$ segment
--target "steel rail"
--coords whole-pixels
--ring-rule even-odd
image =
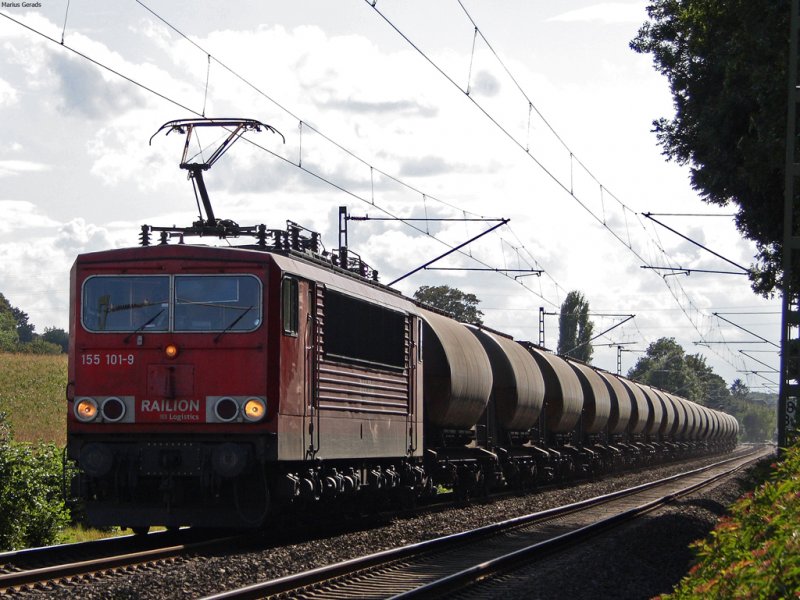
[[[211,547],[227,544],[247,536],[230,536],[175,543],[175,535],[163,534],[171,544],[137,550],[128,547],[136,542],[135,536],[129,536],[61,546],[40,548],[4,553],[0,556],[0,564],[6,569],[23,560],[45,562],[59,555],[68,557],[75,554],[101,551],[101,555],[86,559],[68,562],[59,562],[46,566],[17,570],[0,574],[0,595],[9,590],[17,589],[27,586],[45,584],[80,575],[85,575],[143,564],[150,564],[163,560],[180,556]],[[103,548],[107,548],[112,554],[102,554]],[[119,540],[121,544],[113,544]]]
[[[417,598],[430,598],[464,590],[492,577],[508,572],[555,553],[569,546],[576,545],[590,538],[628,523],[644,515],[711,484],[740,470],[748,463],[744,462],[711,477],[628,510],[585,526],[492,559],[408,591],[391,597],[394,600]]]
[[[384,551],[264,582],[207,596],[204,600],[256,599],[281,594],[289,596],[295,593],[311,594],[312,589],[352,577],[366,578],[369,572],[389,568],[398,563],[433,553],[439,554],[451,549],[493,537],[525,526],[548,521],[607,503],[685,478],[690,477],[731,462],[751,457],[755,452],[740,455],[696,469],[630,488],[563,506],[519,517],[468,531]]]

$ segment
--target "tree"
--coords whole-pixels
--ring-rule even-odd
[[[416,300],[450,314],[458,321],[482,326],[483,313],[477,307],[480,301],[474,294],[464,292],[446,285],[439,286],[422,286],[412,295]]]
[[[764,404],[759,398],[763,394],[752,394],[746,384],[741,379],[737,379],[730,385],[730,392],[732,400],[731,413],[735,415],[741,424],[741,437],[744,441],[761,442],[767,439],[773,439],[776,432],[776,417],[774,407],[770,407]]]
[[[589,363],[594,349],[588,341],[592,338],[593,324],[588,317],[589,305],[581,292],[577,291],[570,291],[561,306],[559,320],[559,339],[557,349],[558,353]]]
[[[649,345],[644,356],[638,359],[636,364],[629,371],[627,375],[631,379],[648,384],[683,397],[694,395],[692,388],[691,374],[685,365],[683,348],[672,338],[663,337]]]
[[[69,342],[69,335],[65,330],[53,327],[45,327],[44,333],[40,337],[45,341],[57,345],[61,347],[62,352],[68,352]]]
[[[16,328],[16,322],[10,312],[4,312],[0,311],[0,351],[5,352],[14,352],[19,342],[18,334]]]
[[[766,411],[762,408],[752,407],[748,407],[739,419],[743,427],[742,436],[743,441],[760,442],[769,439],[773,439],[773,433],[776,428],[776,424],[774,416],[770,411]]]
[[[699,403],[718,409],[726,409],[730,404],[731,395],[727,385],[723,378],[714,372],[706,363],[706,358],[699,354],[685,356],[686,366],[694,376],[697,398]]]
[[[750,274],[753,290],[768,297],[781,287],[781,267],[786,114],[789,11],[789,0],[652,0],[647,9],[650,20],[643,25],[630,45],[635,52],[652,54],[655,68],[669,79],[675,112],[673,119],[661,118],[652,122],[658,141],[669,159],[691,167],[691,184],[705,202],[722,206],[737,205],[736,225],[742,234],[756,243],[758,253]]]
[[[20,343],[30,342],[34,339],[35,333],[34,334],[35,326],[29,322],[29,318],[28,314],[18,308],[11,306],[11,312],[15,319],[17,324],[16,328],[19,338]]]
[[[11,352],[15,350],[19,341],[19,335],[17,331],[17,323],[12,311],[12,307],[2,293],[0,293],[0,351],[7,352]]]
[[[688,399],[700,404],[718,409],[728,409],[730,404],[730,393],[724,380],[707,365],[704,357],[698,354],[686,355],[682,347],[672,338],[661,338],[649,345],[645,355],[638,360],[636,364],[628,373],[628,377],[637,381],[648,384]]]
[[[15,351],[18,343],[24,343],[33,341],[35,334],[34,332],[35,326],[29,323],[29,315],[17,307],[12,306],[2,293],[0,293],[0,349],[7,351]],[[15,330],[13,334],[9,331],[11,329]]]
[[[45,333],[41,336],[35,333],[35,326],[29,322],[28,314],[18,308],[11,305],[2,293],[0,293],[0,352],[17,352],[37,354],[57,354],[68,351],[68,334],[64,330],[53,327],[46,328]]]
[[[740,378],[736,378],[733,382],[730,387],[730,393],[734,401],[742,402],[746,400],[750,392],[748,387]]]

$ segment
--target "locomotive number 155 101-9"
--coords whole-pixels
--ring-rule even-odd
[[[135,356],[131,353],[126,354],[122,353],[83,353],[81,356],[81,365],[86,366],[133,366],[135,363]]]

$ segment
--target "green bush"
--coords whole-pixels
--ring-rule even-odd
[[[62,475],[61,452],[54,444],[45,443],[35,444],[14,442],[4,414],[0,412],[0,550],[49,545],[57,542],[59,533],[69,523],[69,514],[62,497]]]
[[[43,355],[48,354],[58,354],[62,353],[61,346],[47,341],[40,337],[36,337],[31,341],[19,344],[17,348],[18,352]]]
[[[662,596],[662,600],[752,598],[760,599],[783,598],[795,598],[800,588],[800,445],[788,449],[781,463],[771,465],[774,470],[769,480],[754,491],[746,494],[731,507],[730,516],[720,519],[716,527],[705,540],[695,542],[693,546],[698,555],[697,563],[671,594]]]
[[[0,302],[0,351],[5,352],[11,352],[15,350],[19,341],[19,337],[16,328],[16,321],[10,313],[2,311],[2,305]]]

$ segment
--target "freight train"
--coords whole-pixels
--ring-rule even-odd
[[[372,270],[346,250],[323,252],[319,237],[289,222],[286,230],[249,229],[253,243],[229,248],[185,243],[186,229],[143,227],[141,246],[78,255],[71,272],[68,414],[68,455],[79,467],[72,489],[82,499],[89,522],[98,526],[123,525],[142,532],[151,526],[257,527],[274,511],[375,502],[383,498],[417,499],[446,486],[465,498],[500,488],[529,489],[543,482],[598,476],[616,469],[733,449],[739,427],[733,417],[674,395],[574,361],[484,327],[461,323],[380,283]]]

